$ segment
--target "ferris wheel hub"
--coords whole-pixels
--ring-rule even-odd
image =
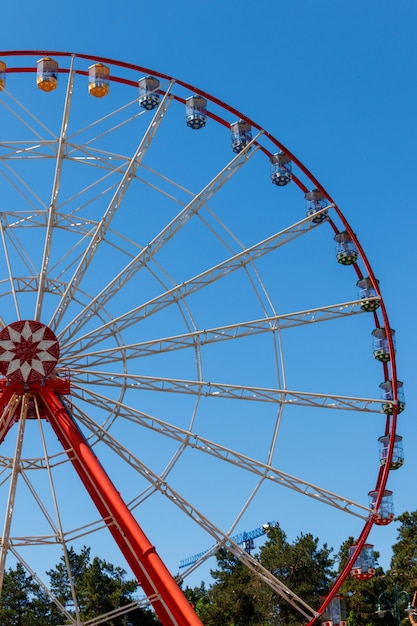
[[[59,342],[51,329],[40,322],[28,320],[22,320],[10,324],[0,331],[0,373],[11,381],[22,383],[30,383],[44,379],[55,369],[59,356]]]

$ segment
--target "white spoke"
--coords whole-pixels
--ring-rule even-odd
[[[100,436],[107,445],[112,448],[141,474],[159,491],[207,531],[221,545],[227,545],[229,550],[243,561],[254,572],[260,574],[264,581],[281,596],[286,598],[292,606],[304,615],[308,617],[307,609],[312,617],[316,613],[304,601],[295,594],[257,561],[246,552],[227,535],[218,528],[206,517],[169,485],[145,465],[128,450],[124,448],[107,432],[97,428],[97,424],[92,426],[100,432]]]
[[[225,341],[238,339],[264,333],[269,333],[302,325],[315,324],[321,321],[327,321],[364,312],[360,308],[360,301],[359,300],[292,313],[272,316],[231,325],[199,330],[176,336],[160,338],[116,348],[100,349],[91,352],[83,351],[83,358],[88,360],[89,366],[98,366],[119,361],[121,350],[126,354],[126,358],[131,359],[182,349],[193,348],[197,345],[201,346]],[[78,345],[71,350],[64,350],[63,354],[66,365],[74,361],[79,361]]]
[[[199,210],[246,162],[255,152],[248,152],[247,150],[236,156],[218,175],[193,198],[190,202],[166,227],[153,241],[149,243],[99,295],[93,299],[89,306],[73,321],[71,327],[64,328],[60,338],[64,341],[79,331],[88,320],[92,312],[99,309],[115,295],[132,277],[140,269],[148,265],[153,256],[161,249],[192,216],[196,214]],[[256,137],[248,146],[248,150],[255,141]]]
[[[17,320],[20,316],[19,306],[15,287],[14,278],[12,272],[5,234],[3,220],[0,220],[0,225],[1,237],[6,264],[7,267],[8,279],[12,293],[14,306],[16,313]]]
[[[11,477],[9,491],[5,511],[5,516],[3,524],[3,529],[0,546],[0,589],[2,585],[5,569],[6,557],[10,547],[10,531],[12,522],[18,477],[19,477],[19,469],[22,451],[24,430],[25,430],[26,420],[27,400],[20,402],[20,414],[19,427],[16,440],[15,451],[13,461],[13,465],[11,469]]]
[[[4,100],[0,101],[1,106],[8,110],[11,114],[30,130],[32,134],[36,136],[40,141],[43,141],[43,137],[32,125],[27,122],[23,116],[17,113],[17,108],[21,109],[24,114],[29,117],[30,120],[41,127],[43,131],[50,135],[55,141],[57,138],[51,131],[46,124],[45,124],[37,117],[33,115],[31,111],[20,102],[10,93],[6,91],[7,95],[13,101],[13,106],[8,105]]]
[[[106,121],[115,117],[121,112],[132,108],[132,107],[137,105],[137,99],[130,101],[118,108],[112,111],[107,115],[94,120],[94,121],[86,126],[80,128],[69,136],[69,140],[73,141],[75,137],[82,135],[88,130],[92,128],[99,127]],[[91,139],[85,142],[86,146],[98,140],[105,134],[113,132],[115,130],[115,126],[107,129],[106,133],[101,134],[95,136]],[[124,121],[123,124],[130,123],[128,122],[140,115],[146,115],[145,111],[141,111],[136,115],[131,117]]]
[[[174,425],[121,404],[117,403],[115,410],[119,416],[136,423],[147,428],[156,429],[159,433],[176,440],[202,452],[215,456],[227,462],[236,464],[248,471],[256,474],[308,496],[342,510],[365,519],[370,514],[370,509],[298,478],[291,476],[272,467],[208,440],[192,432],[181,429]],[[105,409],[113,403],[112,399],[87,390],[80,386],[74,392],[74,397],[84,400],[90,396],[95,405]]]
[[[56,328],[72,298],[74,293],[82,279],[92,257],[95,253],[99,243],[105,235],[115,214],[116,213],[129,186],[134,177],[135,173],[151,144],[160,124],[164,117],[170,102],[168,90],[145,134],[130,161],[113,197],[97,227],[95,232],[75,272],[61,301],[57,307],[50,323],[51,328]]]
[[[295,238],[307,233],[313,228],[310,219],[306,218],[284,230],[253,246],[244,250],[223,262],[186,281],[179,286],[174,288],[146,303],[121,316],[109,324],[88,333],[78,339],[83,341],[85,350],[104,338],[114,333],[112,327],[115,323],[120,330],[126,329],[133,324],[161,309],[203,288],[209,284],[224,277],[231,273],[244,267],[281,246],[288,243]],[[64,342],[65,347],[71,346],[73,342]]]
[[[39,279],[39,288],[35,308],[34,319],[39,320],[41,315],[43,300],[45,292],[44,286],[46,277],[48,272],[48,268],[52,242],[52,238],[54,223],[62,170],[67,130],[72,97],[74,76],[71,63],[71,68],[68,77],[68,82],[61,126],[61,130],[58,142],[55,170],[50,202],[48,213],[48,221],[46,229],[44,246]]]
[[[126,385],[139,391],[155,391],[185,394],[217,398],[227,398],[235,400],[243,400],[255,402],[268,402],[300,406],[361,411],[376,413],[382,412],[380,399],[358,398],[321,393],[311,393],[282,389],[272,389],[250,386],[240,386],[214,382],[186,380],[169,378],[148,377],[139,375],[105,371],[101,372],[89,369],[82,369],[72,368],[72,380],[77,385],[83,384],[112,387],[124,389]]]
[[[23,201],[31,206],[36,213],[39,206],[43,207],[46,211],[47,205],[42,200],[30,187],[14,170],[6,160],[3,160],[2,163],[4,168],[8,170],[9,174],[4,171],[0,173],[10,185],[17,190],[22,197]]]

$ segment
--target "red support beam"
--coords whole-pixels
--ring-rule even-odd
[[[202,626],[202,623],[195,613],[192,607],[157,553],[155,548],[149,541],[118,492],[78,427],[69,411],[53,390],[45,388],[39,395],[50,416],[50,423],[63,448],[69,451],[68,456],[94,503],[99,513],[105,522],[164,626]]]
[[[19,408],[21,401],[21,396],[16,395],[14,391],[10,388],[6,388],[0,392],[0,444],[3,442],[8,432],[14,423],[17,421],[18,417],[16,413]]]

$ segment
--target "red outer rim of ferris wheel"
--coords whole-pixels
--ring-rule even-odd
[[[179,86],[193,93],[197,93],[226,112],[248,123],[265,137],[279,150],[284,152],[310,182],[312,186],[321,192],[335,211],[344,228],[348,233],[357,250],[373,288],[379,299],[382,321],[385,328],[390,358],[390,377],[387,363],[383,364],[385,379],[391,378],[393,402],[393,411],[391,415],[387,415],[385,433],[390,435],[390,441],[386,464],[380,468],[377,479],[375,489],[379,494],[375,504],[376,510],[380,505],[388,479],[395,438],[398,410],[398,383],[393,335],[386,308],[379,285],[368,259],[357,237],[340,209],[325,188],[310,171],[284,144],[254,121],[235,108],[212,95],[188,83],[161,72],[135,64],[100,56],[64,51],[36,50],[0,50],[0,57],[41,57],[45,56],[70,58],[105,64],[143,74],[149,74],[170,82],[174,81]],[[319,609],[318,614],[308,625],[313,624],[323,612],[342,584],[365,543],[375,522],[375,516],[370,516],[356,541],[356,550],[343,568],[330,592]],[[229,121],[207,110],[207,117],[224,126],[230,126]],[[36,67],[8,67],[5,73],[24,72],[36,72]],[[137,86],[137,81],[110,75],[109,80],[132,86]],[[309,189],[294,174],[293,181],[305,194]],[[364,277],[360,269],[355,263],[354,268],[359,280]],[[74,74],[89,75],[86,70],[74,69]],[[381,327],[377,313],[373,312],[376,327]],[[270,158],[273,154],[261,146],[261,150]],[[180,102],[185,103],[183,98],[170,94],[173,98]],[[69,73],[70,68],[59,68],[58,72]],[[329,221],[336,234],[338,230],[333,222]]]

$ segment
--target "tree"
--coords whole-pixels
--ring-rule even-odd
[[[409,592],[412,596],[417,587],[417,510],[411,513],[405,512],[395,519],[401,523],[398,530],[397,542],[393,545],[392,550],[393,553],[390,565],[390,574],[396,581],[399,587]]]
[[[66,608],[72,609],[74,600],[71,590],[71,582],[68,573],[66,563],[63,556],[60,561],[55,567],[55,569],[46,572],[50,580],[50,585],[52,593],[56,596],[60,603]],[[84,546],[78,555],[71,546],[67,552],[67,556],[73,585],[75,590],[81,591],[82,587],[82,581],[85,570],[88,568],[90,561],[90,549]]]
[[[314,538],[312,534],[300,534],[291,545],[288,541],[285,534],[277,524],[276,526],[268,530],[268,539],[260,551],[260,561],[263,566],[270,571],[282,582],[314,609],[317,609],[320,603],[320,597],[327,593],[332,576],[332,569],[334,562],[331,557],[332,549],[325,544],[320,548],[318,538]],[[264,606],[270,606],[268,619],[273,623],[277,623],[288,626],[299,625],[302,620],[300,613],[268,588],[265,592]]]
[[[125,578],[126,573],[122,568],[113,566],[105,561],[95,557],[89,566],[85,571],[82,579],[83,601],[82,611],[83,615],[83,619],[91,619],[97,614],[110,612],[117,608],[125,605],[132,601],[134,593],[138,586],[135,580],[126,581]]]
[[[78,610],[82,621],[91,619],[100,614],[109,613],[134,601],[138,583],[134,580],[126,580],[126,571],[95,556],[91,561],[90,548],[84,547],[78,555],[72,548],[68,551],[68,560],[70,568],[72,583],[78,603]],[[75,614],[71,584],[64,558],[62,557],[60,562],[54,569],[47,572],[50,578],[51,589],[63,606],[71,613]],[[110,626],[146,626],[159,623],[152,611],[137,608],[125,614],[110,618],[105,622]],[[57,609],[52,606],[51,611],[54,620],[56,616]]]
[[[398,529],[397,541],[392,547],[392,555],[390,567],[387,573],[386,590],[386,597],[391,598],[395,595],[397,596],[398,616],[401,620],[401,623],[409,626],[410,622],[404,610],[406,608],[408,599],[403,592],[407,592],[412,600],[417,587],[417,510],[410,513],[406,511],[396,518],[396,521],[401,523]]]
[[[205,626],[266,626],[279,624],[283,626],[298,626],[304,619],[299,612],[278,595],[268,586],[263,583],[233,555],[225,550],[220,550],[217,555],[218,569],[210,573],[215,581],[200,604],[201,610],[199,614]],[[268,530],[267,540],[261,549],[260,554],[255,556],[263,566],[275,575],[313,608],[317,608],[320,602],[320,598],[328,589],[333,561],[330,557],[331,551],[326,545],[320,548],[318,539],[309,534],[301,534],[292,545],[287,540],[285,532],[277,525]]]
[[[15,569],[10,568],[4,575],[0,605],[0,622],[2,626],[46,626],[50,624],[48,620],[48,604],[39,586],[35,583],[30,575],[26,573],[22,565],[18,563]]]
[[[190,603],[193,607],[197,615],[202,619],[204,612],[207,607],[209,603],[208,593],[205,586],[205,583],[202,581],[199,587],[191,588],[187,586],[184,591],[184,594]]]
[[[215,582],[210,588],[207,594],[207,600],[200,602],[199,611],[199,617],[206,626],[259,626],[264,623],[256,594],[256,581],[254,575],[231,553],[224,549],[220,549],[216,556],[218,569],[210,572]]]
[[[387,622],[383,620],[376,615],[376,611],[379,597],[384,590],[387,584],[385,572],[378,564],[379,552],[373,551],[375,563],[375,575],[371,578],[367,580],[359,580],[352,577],[348,576],[340,589],[340,594],[345,597],[348,620],[348,626],[356,626],[360,625],[367,626],[388,626]],[[340,572],[345,565],[349,557],[349,549],[355,542],[354,537],[349,537],[342,545],[338,553],[337,559],[339,563],[338,571]]]

